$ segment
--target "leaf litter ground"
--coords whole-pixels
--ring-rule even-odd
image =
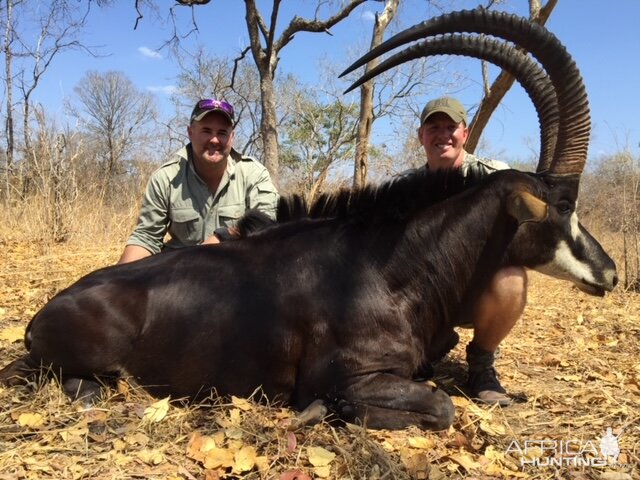
[[[504,386],[518,398],[513,406],[501,409],[475,405],[458,388],[465,380],[464,349],[471,332],[461,330],[461,343],[436,369],[435,381],[453,395],[457,417],[449,431],[431,433],[413,427],[400,431],[374,431],[353,425],[337,426],[326,423],[296,429],[292,410],[260,400],[259,391],[250,399],[212,399],[196,406],[186,406],[178,400],[152,398],[134,385],[123,381],[92,409],[86,410],[68,400],[53,381],[22,388],[0,388],[0,479],[104,479],[149,478],[168,479],[275,478],[284,480],[331,479],[559,478],[615,480],[640,479],[640,295],[619,291],[602,298],[589,297],[570,285],[531,272],[528,306],[521,321],[503,344],[496,364]],[[23,353],[22,335],[30,318],[49,298],[87,272],[115,262],[120,246],[106,248],[31,244],[7,241],[0,244],[0,347],[2,366]],[[598,463],[600,441],[610,427],[621,452],[615,465]]]

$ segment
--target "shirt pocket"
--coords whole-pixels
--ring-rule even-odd
[[[279,197],[278,192],[272,184],[268,183],[262,183],[255,188],[250,195],[249,200],[249,204],[250,208],[257,208],[275,220],[276,216],[276,209]]]
[[[273,184],[267,183],[262,183],[256,186],[257,189],[260,194],[269,194],[269,193],[273,194],[277,194],[277,190]]]
[[[245,213],[245,206],[242,204],[235,204],[231,205],[219,206],[218,211],[218,218],[220,226],[227,227],[234,226],[238,221]]]
[[[175,208],[170,211],[169,215],[171,222],[169,232],[172,238],[185,245],[194,245],[204,240],[202,237],[202,220],[198,212],[190,208]]]

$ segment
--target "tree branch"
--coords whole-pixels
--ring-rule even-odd
[[[250,49],[250,47],[246,47],[241,53],[239,57],[236,57],[233,61],[234,65],[232,71],[230,84],[227,86],[232,90],[234,90],[235,79],[239,63],[239,62],[243,60]]]
[[[143,19],[143,15],[141,11],[140,6],[139,4],[140,0],[136,0],[135,3],[135,8],[137,15],[133,29],[136,30],[140,21]]]
[[[264,53],[260,41],[260,33],[266,36],[266,27],[258,11],[255,0],[245,0],[246,12],[246,22],[249,35],[250,45],[251,51],[257,66],[261,72],[264,68]]]
[[[274,69],[277,62],[272,60],[274,41],[275,32],[280,3],[280,0],[274,0],[274,4],[271,16],[271,20],[267,40],[267,49],[266,56],[267,60],[270,64],[274,63]]]
[[[481,135],[491,116],[497,107],[513,84],[515,80],[513,76],[504,70],[502,70],[488,90],[481,102],[470,124],[470,131],[465,148],[470,154],[475,151]],[[531,21],[544,25],[548,19],[558,0],[548,0],[544,7],[539,8],[539,0],[529,0],[530,6],[530,11],[533,15],[537,11],[538,13],[536,17],[531,17]]]
[[[308,20],[295,16],[281,35],[280,39],[275,42],[275,50],[276,54],[291,41],[295,33],[303,31],[312,32],[322,32],[326,31],[347,17],[354,9],[367,0],[351,0],[343,9],[325,21],[312,20]]]

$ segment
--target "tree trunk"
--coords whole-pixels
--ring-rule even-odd
[[[470,132],[465,146],[465,150],[472,154],[475,151],[481,135],[495,110],[514,83],[515,79],[512,75],[502,70],[493,83],[486,91],[485,95],[480,104],[470,124]],[[557,3],[557,0],[549,0],[544,7],[540,8],[540,4],[539,0],[529,0],[530,10],[530,19],[535,22],[541,25],[545,24]]]
[[[261,87],[261,107],[262,113],[260,127],[263,143],[264,164],[271,176],[273,182],[277,187],[279,164],[278,160],[279,156],[279,149],[277,131],[276,127],[277,123],[275,95],[273,81],[270,73],[265,76],[261,73],[260,85]]]
[[[13,11],[13,0],[7,0],[6,5],[6,25],[4,43],[5,62],[6,114],[6,122],[5,129],[7,141],[5,153],[5,201],[7,205],[10,203],[10,179],[14,156],[14,137],[13,114],[13,92],[12,63],[13,57],[11,48],[13,21],[12,15]]]
[[[374,85],[372,79],[361,86],[360,91],[360,114],[357,133],[353,184],[354,188],[363,187],[366,183],[368,167],[368,155],[371,133],[374,120],[373,109],[373,103]],[[382,43],[385,31],[389,24],[396,14],[400,0],[388,0],[381,15],[376,15],[376,19],[371,42],[371,50]],[[366,71],[370,70],[379,64],[380,60],[377,58],[366,64]]]
[[[323,168],[318,177],[314,182],[306,198],[307,201],[310,205],[322,191],[325,182],[328,175],[330,163],[324,168]]]
[[[24,150],[27,156],[36,155],[32,152],[31,143],[31,134],[29,121],[30,113],[30,107],[29,109],[30,101],[30,96],[26,95],[24,96],[23,115],[23,132]]]
[[[262,115],[260,125],[264,151],[263,156],[265,166],[268,170],[274,183],[277,184],[279,170],[276,105],[274,96],[274,80],[280,52],[294,37],[296,33],[303,32],[325,33],[332,27],[348,16],[355,8],[367,0],[351,0],[341,7],[338,12],[325,21],[314,20],[308,20],[295,16],[285,28],[278,39],[274,38],[281,0],[274,0],[269,25],[264,21],[257,7],[255,0],[245,0],[246,22],[248,30],[252,55],[260,75],[260,80]]]
[[[354,167],[353,188],[359,188],[365,186],[368,170],[368,155],[369,143],[373,121],[373,86],[370,81],[361,86],[360,113],[357,135]]]

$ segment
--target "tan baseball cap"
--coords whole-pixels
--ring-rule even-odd
[[[450,117],[454,121],[458,123],[463,122],[467,125],[467,114],[466,110],[460,102],[454,98],[450,97],[442,97],[429,101],[425,106],[420,117],[422,126],[432,114],[440,112],[444,113]]]

